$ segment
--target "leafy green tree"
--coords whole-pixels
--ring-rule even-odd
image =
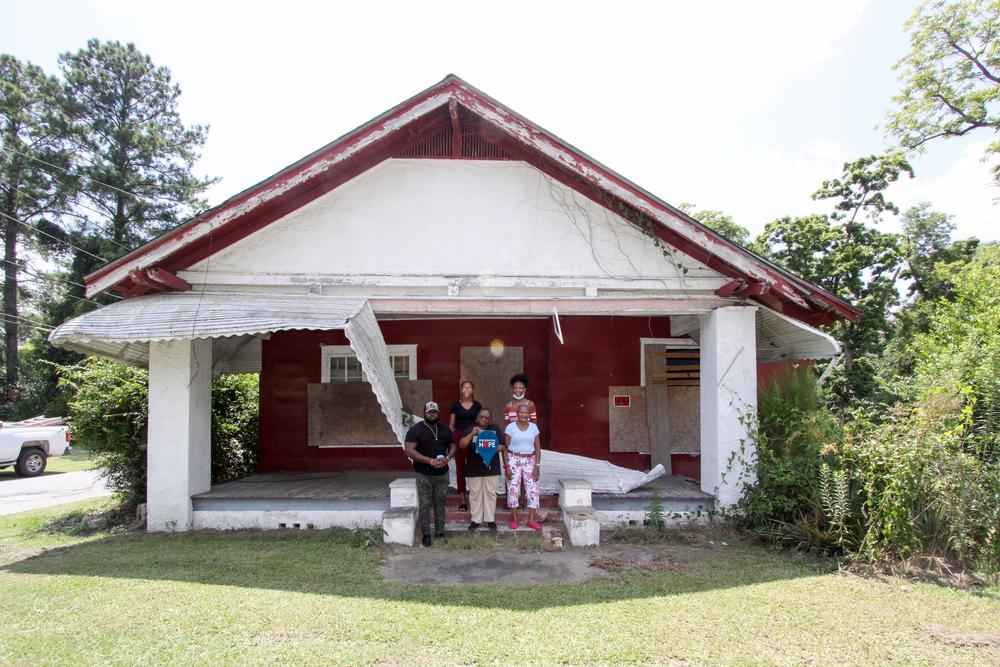
[[[896,64],[904,88],[894,98],[894,107],[889,115],[888,130],[908,149],[922,149],[926,143],[936,139],[962,136],[980,130],[1000,132],[1000,0],[964,0],[957,2],[931,0],[922,4],[904,25],[910,34],[911,51]],[[1000,141],[993,141],[986,149],[987,157],[1000,153]],[[994,179],[1000,184],[1000,164],[993,166]]]
[[[3,308],[5,367],[5,390],[0,402],[17,399],[20,374],[19,343],[23,337],[21,326],[24,319],[20,303],[28,293],[21,279],[24,261],[20,253],[22,241],[38,252],[45,252],[66,235],[54,221],[65,207],[67,199],[76,186],[63,172],[71,160],[65,143],[66,127],[59,113],[61,91],[58,82],[38,67],[5,54],[0,54],[0,223],[4,244],[3,269],[4,273]],[[32,323],[24,322],[29,329]]]
[[[681,203],[678,207],[681,211],[689,215],[702,224],[717,232],[728,239],[745,246],[749,243],[750,235],[749,230],[735,222],[732,217],[717,210],[696,210],[696,206],[692,203]]]
[[[912,168],[900,154],[868,156],[845,164],[841,177],[824,181],[813,198],[832,201],[835,210],[829,215],[811,215],[797,218],[785,217],[768,224],[753,245],[757,251],[838,296],[856,305],[863,314],[860,323],[838,322],[834,327],[834,334],[841,344],[844,357],[843,372],[832,380],[842,406],[848,406],[856,396],[867,397],[877,389],[873,357],[884,345],[891,327],[888,317],[888,309],[896,300],[895,284],[900,270],[901,249],[897,235],[881,232],[875,227],[886,212],[898,213],[898,208],[884,196],[887,188],[904,174],[912,175]]]
[[[909,282],[904,307],[893,313],[890,339],[879,362],[879,375],[883,393],[892,399],[902,399],[901,388],[913,373],[920,351],[915,341],[916,336],[927,333],[933,326],[933,316],[939,301],[954,300],[955,285],[949,280],[958,268],[971,260],[979,244],[978,239],[951,240],[955,226],[950,215],[932,210],[927,202],[907,209],[902,216],[903,232],[901,236],[902,263],[900,277]]]
[[[97,236],[106,241],[104,256],[116,255],[175,225],[206,205],[200,194],[216,179],[198,178],[193,173],[194,164],[206,139],[208,128],[200,125],[184,125],[176,108],[181,91],[167,68],[154,65],[151,59],[131,44],[90,40],[85,49],[61,55],[59,62],[65,85],[73,131],[72,139],[80,160],[79,168],[84,182],[82,209],[78,215],[92,224]]]
[[[148,412],[148,374],[146,370],[104,359],[91,358],[60,370],[60,383],[70,396],[70,417],[75,443],[93,453],[112,489],[131,507],[145,500],[146,488]],[[212,384],[211,465],[213,483],[228,481],[251,473],[257,468],[259,385],[257,375],[223,375]]]
[[[901,277],[912,280],[908,294],[924,300],[941,298],[950,295],[950,284],[943,282],[941,273],[935,271],[936,264],[945,263],[964,262],[970,260],[979,244],[978,239],[973,238],[957,241],[951,241],[955,226],[950,215],[932,210],[926,202],[908,209],[902,216],[903,230],[903,255],[906,266]]]

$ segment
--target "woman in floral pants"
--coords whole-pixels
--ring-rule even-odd
[[[538,482],[540,470],[540,433],[538,427],[530,421],[531,409],[528,405],[523,404],[517,407],[517,420],[506,427],[505,434],[507,449],[504,453],[504,472],[508,480],[507,503],[512,515],[512,520],[509,527],[516,530],[519,526],[518,515],[519,499],[522,482],[524,483],[528,513],[526,526],[539,532],[543,529],[537,520],[537,511],[539,507],[539,491]]]

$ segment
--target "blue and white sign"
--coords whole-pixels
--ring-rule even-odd
[[[489,467],[498,450],[498,436],[493,430],[484,430],[475,436],[476,442],[476,451],[483,460],[486,466]]]

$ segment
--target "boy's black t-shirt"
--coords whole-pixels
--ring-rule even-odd
[[[432,427],[422,420],[410,428],[405,437],[405,441],[417,443],[416,449],[419,454],[435,459],[438,455],[447,456],[448,450],[453,441],[452,432],[449,426],[439,422]],[[416,473],[433,476],[447,475],[448,471],[448,466],[436,468],[426,463],[413,461],[413,468]]]

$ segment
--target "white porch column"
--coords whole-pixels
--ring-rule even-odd
[[[756,481],[746,478],[745,466],[755,458],[755,442],[750,441],[750,427],[756,420],[757,400],[756,331],[755,326],[756,308],[751,306],[721,307],[702,318],[700,343],[701,355],[700,415],[701,423],[701,490],[715,495],[719,507],[731,506],[741,498],[744,485]]]
[[[149,354],[149,401],[147,465],[147,530],[152,531],[186,531],[192,528],[192,495],[208,491],[211,483],[210,454],[210,436],[212,369],[212,341],[208,339],[151,342]]]

